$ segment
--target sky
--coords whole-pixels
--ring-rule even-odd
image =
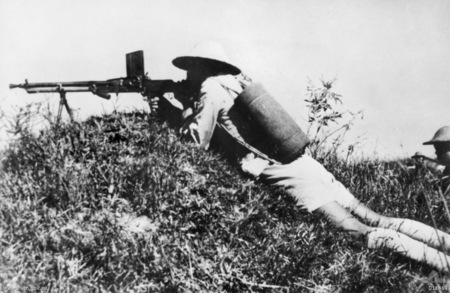
[[[307,114],[304,102],[309,79],[318,85],[321,78],[328,80],[336,78],[334,90],[341,95],[344,106],[354,112],[363,110],[364,118],[356,122],[348,137],[348,143],[361,142],[361,150],[365,155],[385,158],[412,156],[417,150],[434,157],[434,148],[421,144],[432,137],[439,127],[450,124],[448,113],[450,106],[450,2],[443,0],[376,0],[332,1],[252,0],[128,1],[2,0],[0,6],[0,108],[7,112],[34,101],[49,101],[55,110],[59,102],[58,95],[42,94],[29,95],[22,89],[9,89],[9,83],[42,82],[101,80],[125,76],[125,54],[138,50],[144,50],[146,71],[152,79],[183,79],[185,74],[171,64],[173,58],[188,54],[194,45],[205,40],[213,40],[221,43],[227,51],[232,62],[255,80],[261,81],[299,123],[303,127],[307,127]],[[107,101],[88,93],[67,94],[69,103],[75,110],[77,119],[82,120],[89,116],[110,112],[116,109],[149,109],[139,94],[122,94]],[[3,133],[0,137],[4,143],[9,138]]]

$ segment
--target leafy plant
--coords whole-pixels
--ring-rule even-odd
[[[310,79],[307,89],[307,94],[306,105],[309,109],[308,114],[308,118],[309,126],[306,134],[310,137],[311,143],[309,147],[314,157],[319,157],[325,160],[331,155],[336,155],[338,148],[344,143],[344,138],[356,119],[362,119],[362,111],[355,113],[348,111],[342,107],[342,96],[331,89],[336,81],[336,79],[328,81],[320,78],[321,86],[316,86]],[[355,145],[351,145],[348,148],[347,158],[353,152]]]

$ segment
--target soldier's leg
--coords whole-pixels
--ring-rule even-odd
[[[401,254],[411,259],[425,263],[443,272],[450,272],[450,256],[427,245],[422,242],[415,240],[402,233],[393,230],[381,228],[375,228],[373,231],[367,234],[367,246],[372,249],[387,248]]]
[[[387,248],[393,251],[401,254],[411,259],[425,263],[441,271],[449,272],[450,268],[450,256],[447,255],[421,242],[415,240],[403,234],[393,230],[380,228],[372,228],[360,222],[349,212],[337,202],[329,202],[316,210],[325,215],[331,223],[354,236],[359,236],[364,235],[366,238],[367,247],[374,249]]]
[[[414,239],[418,240],[436,248],[446,251],[450,250],[450,235],[420,222],[408,219],[400,218],[396,218],[383,216],[375,212],[360,202],[355,200],[350,209],[355,214],[372,225],[382,228],[394,230],[402,233]]]
[[[318,208],[316,211],[322,214],[336,227],[342,229],[347,232],[356,237],[361,236],[365,236],[374,229],[362,223],[357,219],[348,211],[335,201],[332,201]]]
[[[287,165],[278,165],[269,166],[261,173],[261,177],[271,184],[286,187],[288,192],[296,199],[298,204],[310,211],[317,211],[323,214],[336,226],[356,237],[362,235],[366,237],[368,248],[380,248],[385,247],[415,260],[422,261],[442,271],[446,271],[446,263],[450,261],[448,256],[424,244],[394,230],[370,227],[362,223],[345,208],[351,210],[355,203],[359,203],[352,194],[315,160],[306,155]],[[384,224],[383,217],[368,209],[359,208],[363,217],[373,223]]]

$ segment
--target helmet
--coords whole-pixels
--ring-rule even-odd
[[[423,158],[425,157],[421,152],[417,152],[410,158],[417,159]]]
[[[448,142],[450,142],[450,126],[443,126],[445,127],[441,127],[435,134],[433,138],[429,141],[422,143],[425,145],[429,145],[437,143]]]
[[[197,44],[191,51],[188,55],[175,58],[172,62],[174,66],[184,70],[188,70],[200,63],[206,64],[210,67],[214,68],[220,71],[235,75],[241,73],[241,70],[235,66],[229,63],[229,60],[224,48],[219,43],[212,41],[205,41]]]

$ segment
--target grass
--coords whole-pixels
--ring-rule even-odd
[[[34,289],[43,292],[339,292],[409,292],[429,290],[431,268],[387,251],[374,251],[366,249],[361,241],[353,241],[345,234],[330,227],[325,219],[308,213],[295,206],[294,201],[281,190],[251,180],[241,173],[220,153],[202,151],[189,142],[180,141],[177,133],[166,124],[139,112],[93,117],[82,123],[54,125],[36,135],[22,128],[20,137],[2,153],[0,176],[0,289],[25,292]],[[323,164],[360,199],[375,210],[386,215],[411,218],[430,224],[432,219],[426,205],[425,196],[430,199],[431,215],[445,215],[445,207],[438,193],[439,185],[427,171],[412,171],[404,166],[412,162],[386,162],[371,160],[348,163],[331,156]],[[148,219],[144,230],[132,230],[128,219]],[[450,233],[450,222],[446,217],[436,217],[438,227]]]

